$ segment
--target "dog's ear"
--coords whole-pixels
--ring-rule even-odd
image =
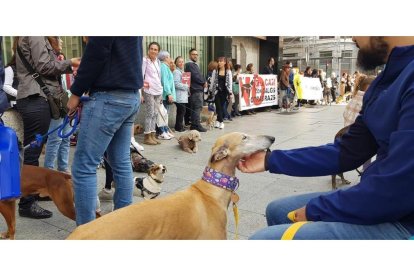
[[[211,157],[211,163],[213,163],[221,160],[225,158],[229,155],[230,151],[228,147],[229,146],[224,145],[224,146],[219,147],[215,152],[213,148],[213,152],[214,151]]]
[[[154,173],[156,169],[158,166],[156,164],[152,164],[148,170],[147,173],[149,176],[153,173]]]

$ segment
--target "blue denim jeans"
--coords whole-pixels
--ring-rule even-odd
[[[130,144],[131,130],[140,102],[138,91],[123,91],[117,90],[106,92],[97,92],[90,96],[90,100],[83,104],[82,115],[82,127],[79,132],[76,150],[72,166],[72,175],[75,197],[76,219],[77,225],[84,224],[95,219],[96,202],[97,194],[97,180],[96,169],[105,151],[107,151],[108,156],[108,160],[113,171],[113,175],[116,187],[113,199],[114,203],[114,209],[118,209],[126,206],[132,204],[133,184],[133,177],[130,158]]]
[[[55,131],[48,136],[46,147],[44,165],[45,168],[54,169],[55,162],[57,158],[57,167],[58,171],[68,171],[68,165],[70,146],[70,138],[60,138],[58,135],[58,131]],[[60,126],[63,122],[62,118],[56,120],[52,119],[48,131],[50,131]],[[66,125],[63,131],[64,134],[69,132],[71,128],[69,125]]]
[[[325,222],[319,221],[308,223],[302,226],[294,236],[294,240],[376,240],[409,239],[411,235],[400,223],[385,223],[374,225],[360,225],[338,222]],[[272,202],[267,206],[266,215],[268,227],[258,231],[249,238],[253,240],[280,240],[283,234],[292,223],[287,217],[287,213],[305,206],[311,199],[327,193],[313,193],[284,198]]]

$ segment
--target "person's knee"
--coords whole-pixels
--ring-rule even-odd
[[[289,211],[286,208],[285,204],[280,200],[275,200],[268,204],[266,208],[266,216],[267,222],[269,226],[287,223],[289,223],[288,218],[287,220],[287,215]]]

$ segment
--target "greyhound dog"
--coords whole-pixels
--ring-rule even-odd
[[[213,147],[209,162],[202,179],[199,180],[186,189],[162,198],[145,201],[119,209],[100,218],[76,228],[73,233],[69,235],[68,239],[92,239],[96,240],[121,239],[183,239],[187,240],[200,239],[227,239],[227,210],[233,191],[214,184],[206,178],[206,172],[214,171],[218,175],[222,176],[219,181],[227,182],[228,180],[239,183],[235,177],[236,166],[240,159],[257,152],[268,149],[276,138],[269,136],[252,136],[237,132],[227,134],[218,138]]]

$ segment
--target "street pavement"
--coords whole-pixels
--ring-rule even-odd
[[[259,112],[255,115],[245,116],[234,118],[232,122],[226,122],[224,130],[214,129],[202,134],[202,140],[199,145],[199,152],[195,154],[186,153],[180,149],[176,140],[162,141],[162,145],[156,146],[145,146],[144,156],[152,161],[166,165],[168,170],[165,176],[161,197],[175,192],[184,189],[200,178],[210,156],[211,148],[217,137],[225,133],[237,131],[252,134],[262,134],[274,136],[276,140],[271,149],[289,149],[308,146],[315,146],[332,142],[335,134],[343,125],[343,117],[344,105],[302,107],[299,111],[285,112],[281,113],[275,110]],[[239,206],[239,239],[246,239],[256,231],[266,226],[265,209],[268,203],[277,198],[305,193],[331,191],[331,176],[315,177],[293,177],[282,175],[271,174],[267,172],[252,174],[244,174],[237,171],[237,176],[240,180],[240,185],[237,192],[240,197]],[[48,219],[37,220],[19,217],[16,213],[16,240],[59,240],[64,239],[75,229],[75,222],[68,219],[61,214],[52,202],[38,202],[44,208],[53,211],[53,216]],[[235,239],[235,226],[232,208],[228,208],[228,239]],[[105,177],[105,171],[101,167],[97,170],[98,180],[98,192],[103,188]],[[355,171],[345,173],[345,176],[353,185],[357,183],[359,178]],[[101,202],[104,215],[112,210],[112,202]],[[5,231],[6,227],[3,217],[0,217],[0,231]],[[71,164],[75,148],[71,147],[70,162]],[[144,135],[137,135],[137,140],[142,143]],[[134,196],[134,203],[144,200]],[[134,173],[135,176],[146,176],[142,173]],[[41,165],[45,156],[41,156]],[[342,184],[338,184],[338,188],[343,188]]]

